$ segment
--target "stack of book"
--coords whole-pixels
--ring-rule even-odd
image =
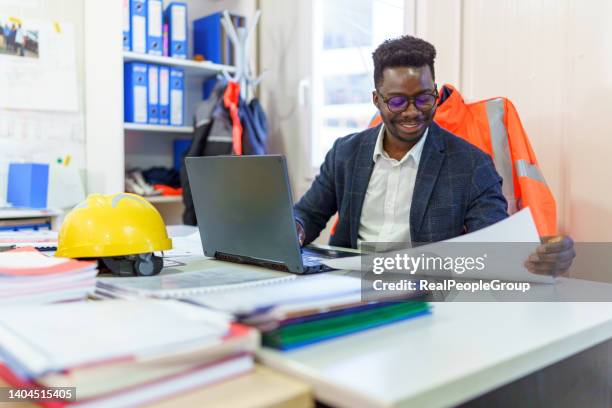
[[[24,247],[11,250],[0,252],[0,306],[23,304],[45,303],[83,299],[94,292],[95,286],[95,278],[98,272],[96,262],[81,261],[65,258],[48,257],[33,247]]]
[[[405,292],[399,297],[390,298],[378,295],[374,301],[363,292],[361,279],[349,276],[327,274],[323,275],[301,277],[271,285],[260,285],[255,287],[231,289],[197,296],[190,296],[183,300],[233,314],[243,323],[255,327],[261,331],[264,345],[283,350],[290,350],[337,337],[425,315],[430,313],[430,305],[423,300],[427,293],[420,291]]]
[[[12,307],[0,311],[0,378],[11,386],[33,390],[54,392],[53,399],[34,401],[44,406],[55,407],[66,405],[128,407],[149,403],[192,389],[208,385],[249,372],[253,367],[253,354],[260,340],[256,330],[229,321],[224,315],[185,303],[168,300],[110,300],[102,302],[77,302],[42,306]]]

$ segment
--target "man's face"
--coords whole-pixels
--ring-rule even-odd
[[[373,102],[379,110],[387,132],[394,138],[402,142],[415,144],[420,139],[431,122],[435,113],[436,107],[435,103],[431,106],[424,106],[420,101],[435,93],[436,88],[428,65],[421,67],[402,67],[386,68],[383,72],[383,78],[377,89],[373,93]],[[419,101],[410,100],[408,106],[401,112],[393,112],[388,105],[394,110],[401,109],[401,105],[395,103],[398,99],[401,103],[402,98],[393,98],[399,96],[414,98],[419,97]]]

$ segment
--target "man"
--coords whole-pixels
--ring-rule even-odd
[[[21,24],[18,24],[16,31],[14,43],[15,45],[15,51],[19,56],[23,56],[25,55],[24,44],[25,46],[24,39],[24,33]]]
[[[435,48],[425,41],[408,36],[382,43],[374,53],[374,81],[373,102],[380,112],[382,124],[375,128],[338,139],[328,153],[317,177],[311,187],[295,206],[300,243],[307,244],[316,238],[334,213],[339,212],[339,221],[330,245],[356,248],[360,242],[400,242],[423,243],[441,241],[491,225],[507,217],[507,204],[501,189],[502,180],[488,155],[474,146],[441,128],[433,122],[438,97],[434,70]],[[574,256],[573,241],[568,237],[547,237],[525,264],[531,272],[556,275],[567,271]]]

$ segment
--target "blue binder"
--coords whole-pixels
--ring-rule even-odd
[[[166,9],[164,15],[164,20],[168,25],[169,47],[169,56],[176,58],[187,58],[187,51],[188,47],[187,40],[187,4],[180,2],[172,2]]]
[[[130,23],[130,0],[123,0],[123,49],[127,51],[131,50],[131,32],[130,28],[131,24]]]
[[[160,118],[159,123],[162,125],[170,125],[170,67],[160,66],[159,69],[159,112]]]
[[[177,68],[170,68],[170,125],[177,126],[183,126],[184,122],[184,70]]]
[[[147,0],[147,53],[149,54],[161,56],[163,49],[162,36],[163,14],[163,9],[162,0]]]
[[[234,46],[222,25],[223,14],[218,12],[193,21],[194,55],[202,55],[207,60],[219,64],[234,65]],[[245,27],[245,18],[235,14],[230,14],[230,17],[235,27]]]
[[[147,13],[146,0],[130,0],[131,49],[133,52],[142,53],[146,53],[147,43]]]
[[[148,124],[160,124],[159,103],[159,66],[151,64],[148,65]]]
[[[133,62],[124,64],[124,118],[125,122],[140,123],[146,124],[148,120],[148,75],[147,64]]]

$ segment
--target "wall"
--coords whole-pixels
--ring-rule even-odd
[[[416,10],[415,33],[435,44],[438,50],[437,70],[459,87],[466,99],[474,100],[501,95],[509,97],[515,104],[538,157],[543,173],[556,198],[561,231],[570,234],[578,241],[606,241],[612,239],[612,232],[608,227],[612,222],[612,194],[607,188],[607,175],[611,170],[612,145],[607,111],[612,107],[612,35],[607,19],[612,12],[612,4],[605,0],[592,0],[586,5],[573,0],[536,0],[520,2],[509,0],[488,1],[484,0],[417,0],[412,3]],[[439,27],[448,27],[447,32]]]
[[[71,0],[0,0],[0,14],[28,19],[69,23],[74,26],[78,103],[78,112],[74,113],[63,112],[21,111],[0,109],[0,150],[3,154],[0,158],[0,203],[4,201],[6,194],[7,161],[23,160],[28,161],[46,162],[69,153],[73,156],[73,165],[83,168],[85,164],[83,113],[85,108],[84,99],[84,43],[83,2]]]
[[[262,12],[259,36],[260,50],[260,68],[265,74],[260,91],[262,104],[269,117],[269,143],[270,153],[286,154],[294,199],[298,199],[306,190],[310,184],[309,145],[307,128],[308,124],[307,112],[300,103],[299,89],[300,81],[310,76],[311,55],[310,26],[310,0],[287,1],[281,0],[259,0]]]

